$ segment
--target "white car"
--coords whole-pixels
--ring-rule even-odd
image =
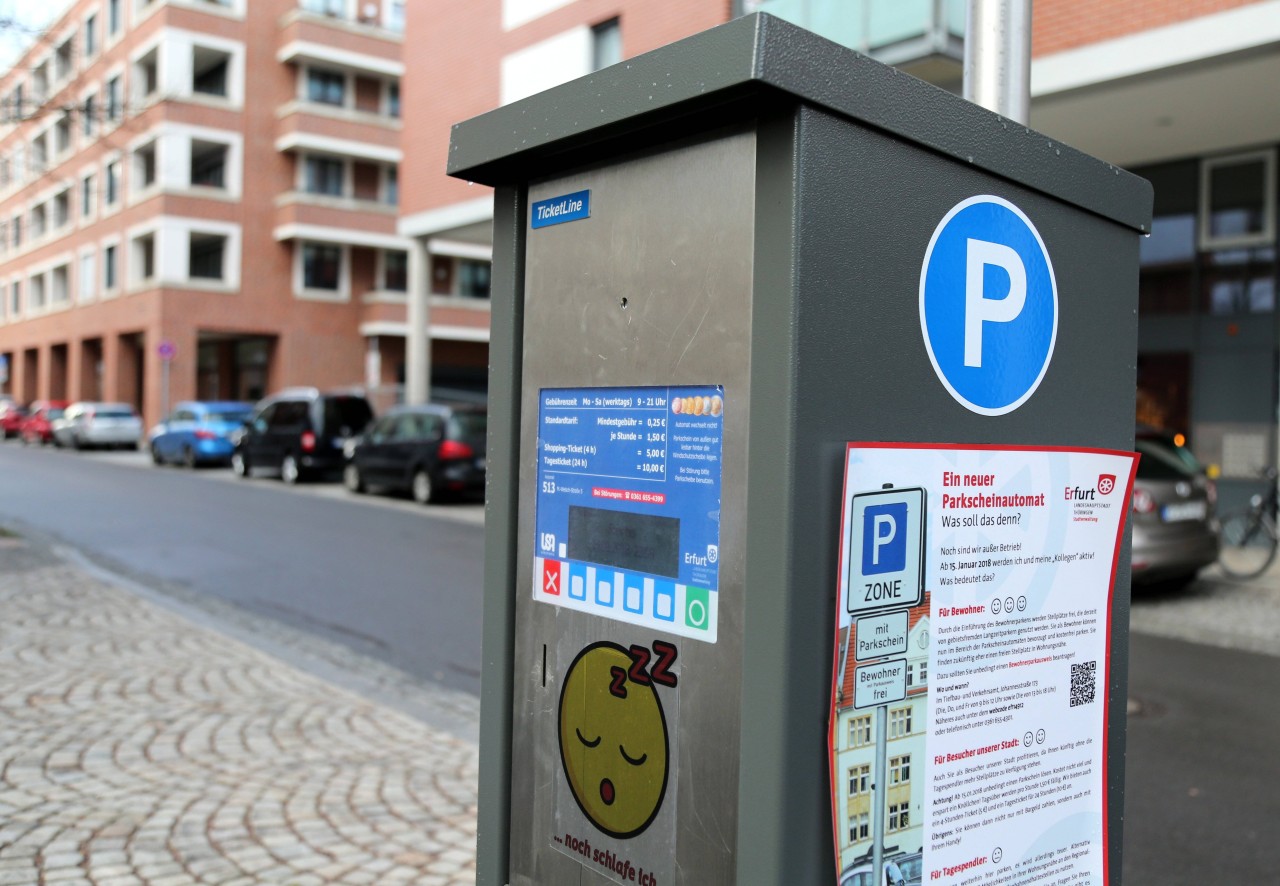
[[[126,403],[88,402],[76,402],[67,407],[62,418],[53,423],[52,430],[56,446],[67,446],[77,449],[92,447],[121,448],[137,448],[143,433],[142,422],[133,407]]]

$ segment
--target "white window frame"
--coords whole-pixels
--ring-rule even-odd
[[[128,118],[128,96],[126,87],[125,66],[121,64],[117,64],[107,71],[103,79],[103,84],[101,93],[102,111],[102,117],[99,135],[112,131],[123,123]],[[118,79],[119,83],[119,108],[118,115],[114,120],[109,116],[110,102],[110,91],[111,82]]]
[[[125,164],[119,151],[104,155],[101,166],[101,184],[100,216],[104,218],[121,211],[125,203]],[[114,202],[107,202],[109,173],[110,168],[113,163],[118,165],[116,189],[116,198]]]
[[[354,192],[354,163],[350,157],[318,151],[299,151],[297,155],[298,159],[296,166],[295,191],[307,199],[315,200],[350,201]],[[306,187],[306,170],[308,162],[313,159],[337,162],[342,165],[342,193],[338,195],[327,194],[309,191]]]
[[[76,285],[77,303],[84,304],[97,300],[98,289],[101,282],[98,272],[98,249],[96,245],[91,244],[80,249],[77,255],[77,278]]]
[[[99,115],[103,113],[100,90],[96,84],[80,93],[77,105],[81,118],[79,129],[79,136],[82,148],[90,144],[98,138],[102,130],[103,122]],[[84,114],[85,104],[92,96],[94,103],[94,112],[91,117]],[[85,123],[91,119],[92,124],[91,131],[86,134]]]
[[[102,180],[99,176],[101,171],[94,165],[81,168],[76,178],[77,213],[80,226],[90,224],[96,220],[100,203],[99,184]],[[90,204],[86,212],[84,197],[86,180],[91,180],[89,189],[90,197]]]
[[[380,294],[386,300],[407,300],[409,288],[412,284],[406,272],[406,290],[393,290],[385,287],[386,265],[386,256],[391,252],[400,252],[405,254],[407,266],[409,262],[409,250],[395,250],[379,248],[376,252],[375,269],[375,282],[374,291]]]
[[[123,273],[123,251],[121,247],[122,240],[117,234],[98,241],[101,257],[100,265],[100,291],[102,299],[107,299],[118,295],[121,291],[121,284]],[[115,276],[114,285],[109,286],[106,279],[107,265],[107,253],[112,247],[115,251],[115,263],[114,268]]]
[[[349,302],[351,297],[351,249],[349,245],[334,242],[299,238],[294,241],[293,256],[293,294],[297,299],[330,302]],[[305,280],[303,258],[305,246],[311,244],[338,247],[341,255],[341,265],[339,275],[339,286],[337,290],[307,288],[303,285]]]
[[[130,28],[130,4],[124,0],[113,0],[117,4],[117,10],[119,14],[119,22],[116,31],[110,31],[110,16],[112,0],[105,0],[103,7],[103,45],[105,49],[117,43]]]
[[[80,21],[80,39],[82,67],[86,68],[97,58],[102,54],[104,48],[105,26],[103,11],[100,6],[91,6],[85,13]],[[90,19],[94,24],[94,45],[91,52],[85,44],[89,29]]]
[[[340,111],[355,112],[355,85],[353,72],[340,67],[321,64],[304,63],[298,66],[299,73],[297,99],[301,104],[309,108],[323,108],[332,111]],[[308,84],[311,70],[316,70],[331,74],[342,75],[344,82],[343,103],[339,105],[323,102],[312,101],[309,97]]]
[[[1205,251],[1274,245],[1276,232],[1276,153],[1273,148],[1202,158],[1200,165],[1200,182],[1198,232],[1198,249]],[[1263,198],[1263,228],[1259,233],[1221,237],[1213,237],[1210,231],[1211,210],[1210,205],[1212,172],[1218,168],[1245,164],[1257,160],[1263,161],[1264,167]]]

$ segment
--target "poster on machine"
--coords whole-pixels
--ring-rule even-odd
[[[1106,738],[1111,596],[1137,456],[1129,452],[1064,448],[855,443],[848,446],[843,491],[837,623],[828,751],[838,884],[1098,884],[1106,884]]]

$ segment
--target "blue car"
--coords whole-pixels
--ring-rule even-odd
[[[192,468],[202,464],[224,464],[230,462],[234,446],[232,436],[243,430],[246,422],[252,417],[253,405],[249,403],[224,401],[189,401],[178,403],[169,417],[149,432],[149,448],[153,461],[158,465],[167,463],[182,464]]]

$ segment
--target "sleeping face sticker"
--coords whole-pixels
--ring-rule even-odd
[[[559,749],[564,772],[579,807],[596,828],[613,837],[627,839],[642,833],[657,816],[668,784],[669,740],[664,712],[654,684],[633,680],[636,670],[632,655],[619,644],[601,641],[586,647],[578,654],[566,673],[559,702]]]

